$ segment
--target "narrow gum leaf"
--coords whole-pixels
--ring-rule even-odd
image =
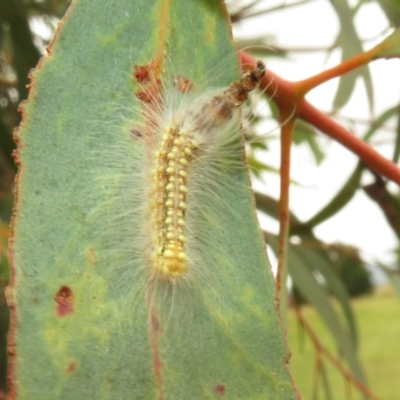
[[[333,216],[345,206],[353,197],[357,191],[358,187],[362,174],[363,166],[359,163],[352,174],[339,191],[325,207],[318,212],[308,221],[301,225],[298,229],[311,229],[321,223],[325,221]]]
[[[296,396],[286,365],[289,356],[277,315],[274,282],[257,222],[246,168],[238,168],[234,180],[227,175],[220,178],[233,181],[231,187],[214,185],[212,196],[220,215],[211,214],[207,223],[208,234],[218,246],[203,249],[207,258],[219,261],[207,266],[212,278],[201,284],[194,280],[181,296],[178,288],[176,301],[167,290],[164,303],[149,309],[145,294],[147,281],[140,258],[131,260],[129,247],[117,247],[128,236],[133,247],[144,234],[137,220],[123,217],[140,209],[135,186],[129,189],[132,202],[118,191],[122,204],[115,200],[112,190],[121,180],[120,160],[127,144],[118,133],[139,101],[134,95],[132,67],[155,61],[165,76],[182,73],[196,83],[206,82],[223,87],[240,77],[236,49],[232,41],[223,2],[213,0],[189,1],[76,0],[72,4],[51,46],[49,54],[35,71],[28,103],[24,107],[24,119],[18,134],[20,164],[11,254],[13,276],[7,295],[13,310],[10,343],[10,399],[186,399],[270,399],[293,400]],[[146,156],[132,143],[132,166],[137,157]],[[132,176],[146,176],[142,168],[132,169]],[[103,185],[102,178],[112,176],[114,181]],[[201,228],[194,240],[202,241]],[[244,163],[243,153],[237,157]]]
[[[382,58],[395,58],[400,57],[400,28],[396,28],[392,33],[379,44],[374,48],[377,50],[374,59]]]
[[[320,283],[318,283],[314,273],[314,265],[310,265],[306,250],[299,246],[290,244],[289,247],[289,273],[295,282],[297,287],[316,309],[331,333],[343,358],[347,361],[349,367],[356,378],[362,383],[366,383],[366,377],[358,357],[356,347],[353,339],[341,322],[338,314],[330,301],[326,291]],[[276,253],[277,250],[277,241],[275,237],[270,237],[268,242]]]
[[[354,25],[355,10],[350,7],[347,3],[347,1],[336,1],[331,3],[337,13],[341,28],[337,41],[342,46],[342,62],[358,53],[363,52],[363,47]],[[368,66],[363,66],[355,70],[340,77],[339,84],[333,103],[333,109],[336,111],[343,107],[349,100],[355,88],[356,80],[360,77],[363,79],[369,103],[370,109],[373,110],[373,89],[372,80]]]

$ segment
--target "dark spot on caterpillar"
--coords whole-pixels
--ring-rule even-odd
[[[54,299],[56,303],[56,311],[59,316],[65,316],[73,312],[74,311],[73,302],[73,294],[71,289],[67,286],[61,286],[59,290],[57,292],[54,298]]]
[[[226,391],[225,385],[220,384],[216,384],[214,389],[215,389],[216,394],[220,396],[224,396],[225,395],[225,391]]]

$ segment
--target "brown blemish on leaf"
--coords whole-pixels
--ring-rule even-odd
[[[8,356],[11,356],[12,357],[16,355],[16,350],[15,345],[11,345],[13,346],[8,346],[7,351]]]
[[[150,102],[151,104],[151,95],[145,90],[137,90],[135,94],[136,94],[136,96],[141,102],[149,104]]]
[[[174,87],[182,93],[186,93],[191,91],[194,87],[194,85],[189,79],[182,76],[178,76],[174,78]]]
[[[77,365],[75,361],[70,361],[67,366],[66,371],[66,373],[73,373],[76,369]]]
[[[226,391],[225,385],[220,384],[216,384],[214,389],[215,389],[216,394],[220,396],[224,396]]]
[[[18,149],[14,149],[12,153],[12,156],[14,160],[15,165],[18,167],[20,166],[20,156],[19,151]],[[18,146],[19,140],[15,140]]]
[[[134,65],[134,70],[133,74],[135,79],[138,83],[145,84],[150,82],[150,76],[149,67],[147,66],[142,66]]]
[[[11,286],[7,286],[5,289],[4,293],[8,307],[13,310],[15,308],[15,304],[13,290],[9,287]]]
[[[149,110],[153,109],[157,111],[162,103],[162,83],[159,78],[160,74],[160,68],[161,64],[159,60],[152,60],[146,65],[139,66],[135,65],[133,74],[139,86],[135,93],[136,96],[140,101],[148,106],[143,108],[143,114],[147,122],[146,124],[148,129],[144,132],[134,129],[131,133],[132,138],[138,139],[138,138],[143,136],[148,139],[152,137],[152,135],[150,127],[154,126],[155,121],[153,121],[154,117],[153,113]],[[135,135],[136,132],[142,136]]]
[[[96,265],[98,261],[98,257],[96,251],[91,247],[89,247],[86,252],[86,259],[87,261],[90,266],[94,266]]]
[[[150,331],[151,343],[153,354],[153,368],[157,389],[157,400],[164,400],[163,384],[162,379],[162,364],[160,356],[159,347],[159,341],[160,325],[156,313],[155,309],[152,308],[150,311]]]
[[[153,79],[152,81],[145,86],[144,86],[140,89],[135,92],[137,98],[142,102],[148,104],[156,104],[160,102],[161,100],[161,91],[162,85],[160,80],[158,79]]]
[[[131,129],[130,134],[131,132],[131,138],[135,140],[139,139],[143,137],[143,135],[141,131],[137,129]]]
[[[72,290],[67,286],[61,286],[59,290],[57,292],[54,298],[54,299],[56,303],[56,311],[59,316],[65,316],[72,313],[74,311],[74,307],[73,300],[74,300]]]

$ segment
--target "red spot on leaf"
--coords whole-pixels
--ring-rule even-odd
[[[134,65],[134,74],[133,72],[136,81],[139,83],[148,83],[150,80],[150,76],[149,67],[147,66],[142,66]]]
[[[71,289],[67,286],[61,286],[54,298],[56,302],[56,310],[57,314],[61,316],[65,316],[73,312],[74,311],[73,304],[73,294]]]
[[[225,385],[220,384],[216,384],[218,385],[215,385],[215,390],[216,394],[220,396],[224,396],[226,391]]]
[[[160,80],[156,80],[150,84],[147,85],[145,89],[141,89],[136,91],[136,95],[139,100],[144,103],[149,104],[160,104],[161,102],[161,91],[162,85]]]
[[[159,77],[160,75],[160,60],[154,60],[145,65],[139,66],[135,64],[133,71],[133,76],[137,83],[139,83],[139,89],[135,93],[136,97],[142,102],[150,106],[150,108],[157,107],[161,104],[162,100],[162,83]],[[147,108],[147,112],[150,110]],[[146,109],[145,112],[146,115]]]
[[[151,96],[144,90],[138,90],[137,92],[136,90],[136,95],[139,100],[144,103],[151,103]]]

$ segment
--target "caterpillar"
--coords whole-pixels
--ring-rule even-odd
[[[99,207],[93,213],[104,221],[104,228],[99,233],[102,243],[99,259],[104,261],[105,273],[113,290],[137,304],[139,291],[147,291],[147,298],[158,297],[161,303],[168,302],[170,306],[179,293],[185,293],[197,284],[213,287],[219,278],[215,274],[218,267],[218,257],[229,257],[228,250],[222,248],[209,232],[216,227],[221,227],[228,210],[235,214],[223,197],[235,188],[235,175],[243,169],[243,145],[240,134],[240,109],[251,91],[257,88],[265,72],[265,64],[260,60],[254,69],[243,73],[241,78],[226,87],[200,90],[187,78],[178,74],[162,81],[158,78],[157,69],[152,63],[134,66],[133,76],[136,89],[133,94],[139,100],[133,109],[125,108],[111,119],[102,143],[96,143],[96,156],[101,158],[95,163],[101,166],[96,185],[103,190]],[[184,304],[188,296],[184,295],[179,302]]]
[[[143,90],[137,94],[146,105],[146,115],[151,124],[150,131],[154,134],[153,150],[151,156],[152,165],[151,178],[151,186],[148,192],[149,203],[148,216],[151,226],[151,253],[149,271],[150,280],[172,281],[184,278],[190,273],[191,261],[187,249],[187,236],[191,229],[186,229],[189,198],[192,194],[190,188],[196,186],[196,182],[192,183],[196,178],[196,164],[202,164],[202,159],[207,160],[211,155],[218,156],[215,150],[216,143],[219,147],[231,141],[232,130],[236,132],[231,124],[235,111],[248,99],[248,93],[258,87],[261,80],[265,73],[265,64],[260,60],[253,70],[244,73],[239,81],[234,82],[227,88],[195,97],[188,95],[194,86],[186,79],[179,76],[175,81],[178,98],[155,98],[154,95],[144,96]],[[139,81],[143,81],[143,67],[136,67],[136,76],[140,76]],[[232,122],[237,123],[236,119]]]

